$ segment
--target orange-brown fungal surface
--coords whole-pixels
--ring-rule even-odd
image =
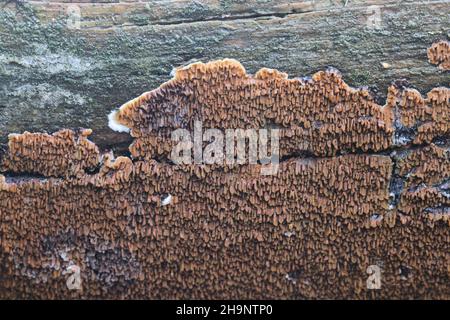
[[[400,89],[395,86],[390,86],[388,96],[388,103],[395,112],[396,116],[396,137],[395,144],[403,145],[411,143],[416,144],[430,143],[435,139],[449,134],[450,130],[450,89],[443,87],[435,88],[428,92],[425,99],[417,90],[404,88]]]
[[[248,75],[242,65],[235,60],[225,59],[204,64],[196,63],[176,70],[174,78],[153,91],[148,92],[122,106],[115,115],[115,119],[118,123],[131,129],[131,135],[136,139],[131,148],[132,155],[137,158],[148,158],[164,155],[172,148],[170,134],[174,129],[181,128],[193,130],[194,121],[201,121],[204,127],[221,129],[250,128],[254,129],[276,127],[283,129],[280,142],[281,156],[305,152],[318,156],[331,156],[343,152],[368,151],[378,151],[391,147],[393,140],[393,114],[391,108],[378,105],[366,89],[353,89],[344,82],[339,72],[333,69],[316,73],[311,79],[288,79],[287,74],[275,70],[263,68],[254,76]]]
[[[440,41],[435,43],[429,48],[428,49],[428,58],[430,63],[438,65],[439,68],[443,70],[450,70],[450,42],[448,41],[442,40]]]
[[[55,177],[14,179],[9,176],[11,169],[0,175],[0,298],[135,298],[238,299],[278,298],[293,299],[318,298],[425,298],[448,299],[450,293],[448,250],[450,227],[448,223],[449,198],[448,111],[447,88],[433,89],[425,100],[408,89],[392,86],[386,106],[377,105],[367,91],[349,88],[336,71],[318,72],[311,80],[291,79],[279,71],[263,68],[252,78],[237,61],[225,60],[206,64],[195,64],[177,71],[174,79],[122,106],[114,116],[116,123],[130,128],[135,141],[130,148],[132,158],[103,154],[99,168],[91,172],[74,168],[86,168],[99,162],[98,153],[70,132],[63,133],[62,143],[57,145],[55,136],[36,135],[40,140],[32,143],[27,135],[27,149],[18,141],[11,144],[17,161],[6,166],[24,172],[35,166],[37,172]],[[275,174],[261,175],[261,164],[239,164],[230,171],[219,165],[175,164],[165,158],[171,149],[170,132],[178,128],[193,129],[194,120],[201,120],[204,128],[281,128],[281,161]],[[368,270],[374,266],[381,269],[381,288],[373,291],[370,286]],[[53,163],[61,151],[47,151],[62,148],[70,161]],[[430,131],[421,137],[419,127],[432,122]],[[86,158],[74,156],[82,144]],[[76,289],[70,281],[76,274],[80,280]],[[88,162],[78,162],[95,154]]]
[[[403,159],[399,161],[399,173],[404,179],[403,191],[400,195],[400,200],[398,208],[399,212],[410,217],[422,215],[427,217],[433,221],[438,220],[446,221],[450,224],[450,157],[449,150],[431,144],[431,145],[414,150]]]
[[[8,171],[16,173],[33,173],[45,176],[69,176],[78,174],[84,170],[96,168],[100,162],[100,154],[96,145],[86,138],[91,134],[92,130],[88,129],[82,129],[77,133],[71,130],[63,129],[51,135],[43,133],[32,133],[26,132],[22,134],[10,134],[7,153],[1,161],[0,171]]]
[[[393,216],[388,206],[392,161],[388,156],[348,155],[326,159],[294,159],[282,163],[276,176],[262,176],[250,166],[245,166],[239,175],[231,176],[215,171],[200,179],[183,168],[151,161],[108,160],[107,168],[93,175],[80,176],[70,180],[51,178],[46,181],[1,182],[2,260],[1,296],[16,298],[253,298],[378,298],[419,297],[446,298],[448,293],[447,253],[443,245],[448,239],[448,226],[439,222],[431,227],[423,216],[413,216],[409,225],[402,225],[399,216]],[[368,290],[366,268],[372,264],[383,267],[384,290]],[[77,265],[81,269],[82,290],[69,290],[66,284],[68,267]],[[169,193],[175,200],[163,207],[161,201]],[[401,270],[408,270],[407,279]]]

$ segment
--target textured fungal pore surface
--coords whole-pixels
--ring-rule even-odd
[[[75,175],[85,170],[96,168],[99,164],[100,160],[100,154],[96,145],[86,138],[92,133],[92,130],[86,129],[80,129],[77,133],[71,130],[63,129],[51,135],[43,133],[32,133],[26,132],[22,134],[9,134],[8,150],[1,162],[0,171],[8,171],[16,173],[32,173],[47,176],[68,176]]]
[[[433,44],[428,50],[428,58],[430,62],[430,63],[438,65],[439,68],[443,70],[450,70],[450,42],[448,41],[442,40]]]
[[[390,87],[385,105],[378,105],[367,90],[350,88],[336,70],[319,71],[309,79],[290,78],[283,72],[265,68],[252,75],[247,74],[242,65],[233,60],[196,63],[177,70],[173,79],[125,104],[109,116],[112,128],[130,132],[134,140],[130,148],[130,157],[101,153],[87,138],[90,130],[63,130],[53,134],[27,133],[12,136],[2,158],[0,181],[0,298],[51,298],[242,299],[281,298],[285,299],[344,298],[363,299],[386,298],[450,298],[448,247],[450,228],[449,88],[434,88],[424,97],[417,91],[395,84]],[[261,175],[262,163],[235,165],[232,170],[225,165],[175,164],[168,158],[174,145],[170,134],[177,129],[195,130],[195,122],[201,122],[204,128],[227,129],[253,129],[276,128],[280,130],[280,161],[277,173]],[[372,290],[369,271],[375,266],[382,271],[381,287]],[[18,174],[34,173],[40,176],[17,179]],[[434,59],[444,49],[431,48]],[[78,282],[69,282],[69,276],[78,278]]]
[[[445,87],[435,88],[428,92],[425,98],[416,90],[404,88],[400,89],[395,86],[390,86],[388,94],[388,102],[392,107],[396,116],[396,122],[395,124],[397,128],[395,137],[397,138],[394,143],[398,145],[417,144],[431,143],[435,139],[448,136],[450,129],[450,89]]]
[[[450,225],[450,155],[447,149],[431,144],[431,145],[413,150],[406,157],[399,161],[399,174],[404,177],[405,183],[403,190],[400,196],[399,211],[404,215],[409,217],[423,215],[430,219],[431,221],[440,220],[446,221]]]
[[[166,155],[172,148],[170,134],[174,129],[181,128],[193,130],[194,121],[201,121],[204,127],[224,129],[243,128],[267,128],[276,127],[282,129],[281,144],[281,156],[302,153],[309,153],[316,156],[332,156],[341,152],[378,151],[391,147],[393,139],[393,114],[391,108],[378,105],[366,89],[353,89],[346,84],[337,70],[331,69],[314,74],[311,79],[288,79],[288,75],[275,70],[264,68],[257,72],[254,76],[248,75],[242,65],[234,60],[227,59],[208,63],[195,63],[186,68],[176,70],[175,77],[157,89],[146,93],[122,106],[115,115],[116,122],[131,129],[131,135],[136,138],[130,150],[134,158],[148,158]]]

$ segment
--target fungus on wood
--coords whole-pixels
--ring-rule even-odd
[[[22,134],[9,134],[8,152],[4,156],[1,163],[1,171],[8,171],[16,173],[33,173],[45,176],[65,177],[79,174],[80,172],[97,167],[100,161],[100,154],[96,145],[86,138],[93,132],[89,129],[80,129],[77,133],[71,130],[63,129],[51,135],[44,133],[32,133],[26,132]]]
[[[124,105],[109,120],[128,129],[135,140],[130,149],[132,158],[100,152],[87,138],[89,131],[75,132],[66,129],[52,135],[27,133],[12,136],[4,157],[0,179],[0,259],[2,263],[0,298],[142,298],[165,299],[353,298],[425,298],[448,299],[448,284],[449,195],[448,88],[435,88],[424,98],[416,91],[397,85],[392,85],[385,106],[377,104],[367,90],[348,87],[336,70],[320,71],[310,79],[289,79],[285,73],[263,68],[253,77],[235,60],[223,60],[207,63],[197,63],[176,71],[174,79]],[[193,120],[201,120],[206,128],[262,128],[275,126],[282,130],[281,151],[284,156],[275,175],[260,175],[261,164],[239,164],[229,171],[218,165],[174,164],[161,157],[171,149],[169,132],[177,128],[192,129]],[[366,271],[371,264],[382,268],[382,290],[367,290]],[[67,273],[74,265],[79,271],[83,290],[71,290],[66,286]],[[16,172],[42,174],[45,178],[12,178]],[[100,164],[98,170],[84,170]]]
[[[438,65],[439,68],[443,70],[450,70],[450,41],[441,40],[439,41],[434,43],[428,50],[428,58],[430,63]]]

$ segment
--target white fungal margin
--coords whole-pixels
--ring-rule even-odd
[[[113,110],[108,116],[108,126],[113,130],[117,132],[127,132],[127,134],[130,130],[131,129],[119,123],[118,122],[116,118],[117,110]]]

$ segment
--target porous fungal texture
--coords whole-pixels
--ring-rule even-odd
[[[450,89],[443,87],[432,89],[425,98],[417,91],[393,84],[389,89],[385,106],[377,104],[367,90],[350,88],[343,80],[339,72],[334,69],[318,72],[310,79],[288,79],[288,75],[275,70],[263,68],[253,76],[247,74],[239,62],[231,59],[206,63],[198,63],[176,70],[174,78],[157,89],[146,93],[124,105],[112,115],[115,125],[130,128],[132,136],[136,138],[130,149],[132,156],[139,159],[161,157],[168,157],[174,143],[170,138],[170,133],[177,128],[184,128],[193,132],[194,121],[201,121],[205,128],[281,128],[281,156],[306,153],[315,156],[333,156],[343,153],[366,152],[377,152],[401,145],[429,143],[434,139],[447,134],[450,129],[449,112]]]
[[[396,116],[396,132],[394,140],[395,145],[406,145],[411,144],[418,145],[431,142],[440,137],[448,136],[450,129],[450,110],[449,106],[450,98],[450,89],[443,87],[435,88],[428,92],[426,98],[422,97],[418,90],[405,88],[401,89],[395,86],[390,86],[388,94],[388,105],[393,106]]]
[[[408,219],[414,216],[422,214],[426,214],[431,221],[443,220],[449,222],[450,212],[450,158],[448,150],[436,146],[432,144],[431,145],[411,151],[405,158],[399,161],[399,174],[403,177],[405,182],[400,198],[400,202],[398,208],[402,215],[402,219]]]
[[[428,50],[428,58],[430,63],[438,65],[439,68],[443,70],[450,70],[450,43],[449,41],[441,40],[441,41],[434,43]]]
[[[281,156],[306,152],[318,156],[333,156],[340,152],[378,151],[391,147],[393,139],[393,114],[391,106],[384,107],[375,103],[367,90],[351,88],[345,83],[337,70],[331,69],[314,74],[311,79],[288,79],[287,74],[271,69],[262,69],[253,76],[246,74],[244,67],[238,61],[228,59],[205,64],[198,63],[176,70],[175,77],[154,91],[148,92],[122,106],[115,115],[115,122],[131,129],[131,135],[136,138],[130,149],[132,156],[139,159],[166,156],[172,148],[170,134],[176,128],[183,128],[193,130],[194,121],[201,121],[205,128],[265,128],[276,127],[284,129],[280,138]]]
[[[79,135],[67,130],[52,135],[28,134],[12,136],[3,161],[4,176],[0,176],[0,298],[184,298],[188,299],[329,298],[450,298],[448,257],[449,225],[449,180],[448,123],[449,97],[447,88],[434,89],[424,98],[416,92],[397,85],[391,87],[386,105],[378,106],[366,90],[349,88],[336,70],[318,72],[310,79],[288,79],[287,75],[276,70],[262,69],[253,78],[235,60],[223,60],[205,64],[197,63],[176,71],[174,79],[124,105],[109,118],[114,124],[129,128],[135,140],[130,149],[132,157],[114,157],[111,152],[100,157],[97,148],[86,140],[86,130]],[[192,129],[194,120],[202,120],[204,128],[254,128],[277,127],[282,129],[281,144],[282,160],[276,175],[260,175],[260,164],[240,164],[236,170],[225,172],[224,167],[203,165],[175,165],[165,158],[170,150],[170,132],[177,128]],[[381,270],[381,290],[368,290],[368,267],[376,264]],[[80,269],[81,288],[72,290],[65,283],[74,265]],[[46,179],[11,179],[10,172],[22,173],[33,172],[45,175]],[[97,171],[85,170],[98,165]]]
[[[8,153],[0,161],[0,170],[18,173],[31,173],[44,176],[65,177],[83,174],[85,170],[94,169],[100,164],[100,154],[96,145],[86,138],[93,132],[89,129],[81,129],[76,134],[73,130],[63,129],[51,135],[43,133],[32,133],[26,132],[22,134],[9,134]]]

